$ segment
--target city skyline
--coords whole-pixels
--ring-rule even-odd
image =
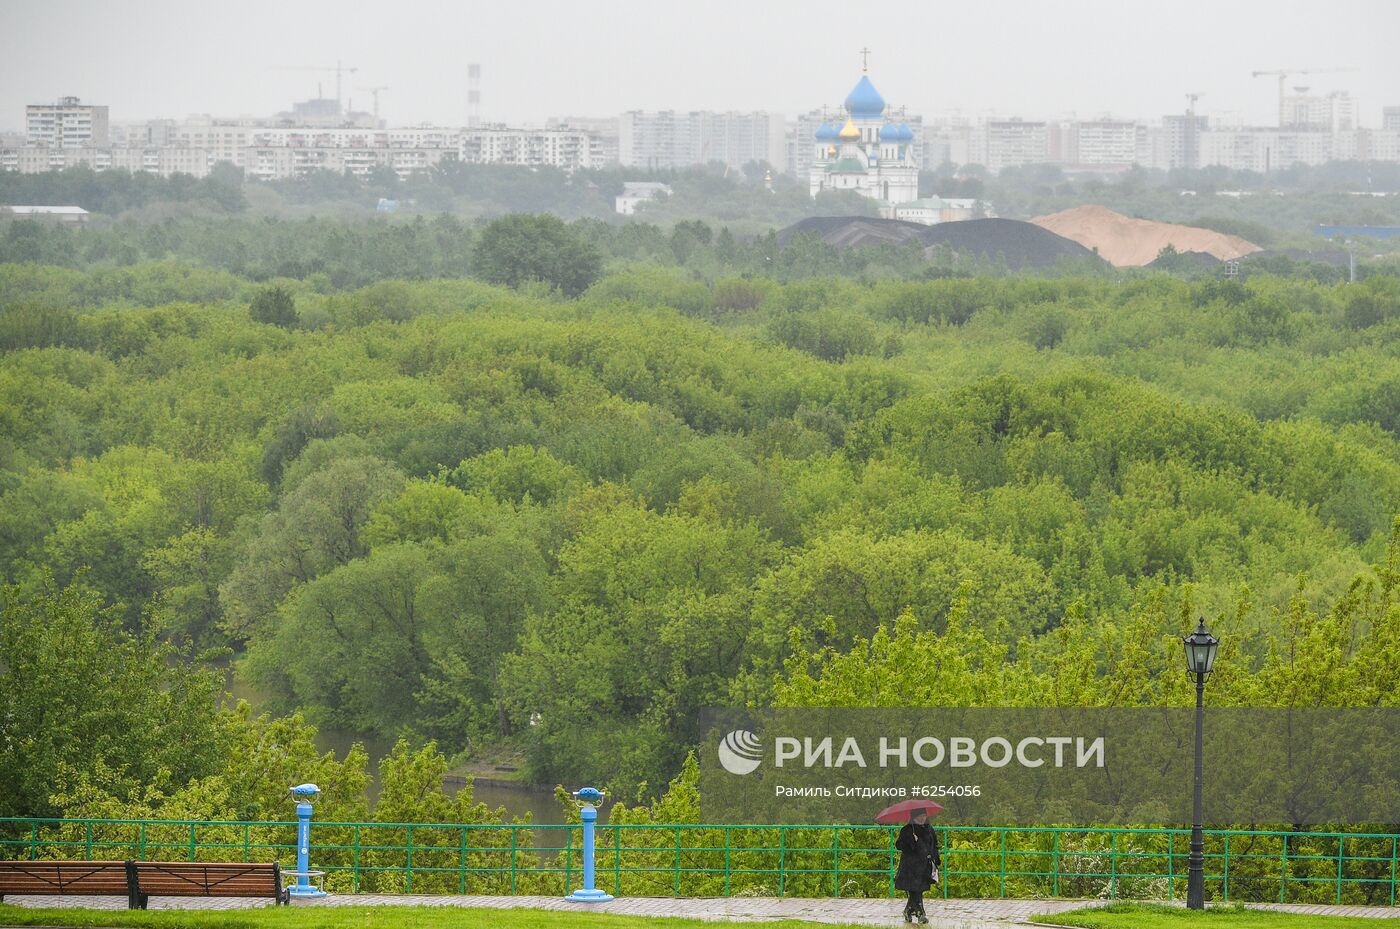
[[[1346,72],[1294,76],[1286,83],[1320,92],[1347,90],[1358,100],[1361,125],[1377,127],[1383,106],[1400,104],[1400,59],[1384,54],[1383,36],[1400,33],[1400,6],[1375,0],[1348,0],[1319,11],[1246,1],[1221,9],[1199,2],[1177,3],[1169,19],[1145,22],[1143,10],[1089,0],[1051,4],[1001,1],[970,9],[921,9],[863,14],[835,3],[713,4],[702,18],[632,2],[611,3],[605,12],[550,1],[527,8],[411,3],[386,20],[349,21],[319,0],[287,9],[253,2],[234,20],[205,3],[99,4],[69,0],[39,4],[26,1],[7,4],[0,39],[0,130],[21,131],[25,105],[72,95],[109,107],[113,123],[205,113],[217,116],[264,115],[287,108],[292,100],[335,95],[335,74],[284,69],[345,63],[344,95],[359,109],[371,109],[370,86],[383,86],[382,113],[390,125],[467,123],[467,63],[482,64],[482,120],[534,126],[560,115],[610,116],[631,110],[768,111],[790,117],[839,100],[860,70],[859,48],[872,48],[870,72],[891,103],[912,113],[1010,116],[1151,119],[1186,110],[1186,93],[1202,93],[1199,112],[1235,114],[1245,124],[1272,125],[1277,113],[1277,79],[1251,76],[1253,70],[1350,68]],[[53,45],[31,37],[64,34],[66,55],[52,56]],[[1151,26],[1151,43],[1126,39]]]

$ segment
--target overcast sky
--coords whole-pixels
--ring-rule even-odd
[[[308,0],[213,2],[206,0],[0,0],[0,128],[21,129],[24,105],[70,95],[109,106],[113,122],[163,116],[269,114],[315,94],[317,81],[333,96],[335,75],[278,68],[343,64],[360,69],[344,83],[358,110],[371,108],[367,85],[387,85],[380,111],[392,124],[465,122],[467,63],[482,64],[483,119],[539,124],[552,115],[613,115],[628,109],[767,109],[789,115],[843,99],[860,74],[860,48],[871,48],[870,76],[888,101],[922,114],[951,111],[1044,117],[1112,115],[1145,118],[1183,111],[1187,92],[1203,92],[1200,108],[1270,125],[1277,119],[1276,78],[1250,78],[1253,70],[1351,67],[1355,72],[1296,76],[1288,82],[1320,90],[1347,89],[1360,99],[1363,125],[1377,126],[1381,105],[1400,105],[1400,0],[980,0],[868,3],[857,0],[573,0],[400,0],[384,3]]]

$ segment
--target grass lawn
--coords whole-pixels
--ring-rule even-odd
[[[154,911],[100,910],[73,908],[29,908],[0,904],[0,926],[135,927],[154,927],[158,929],[576,929],[715,929],[716,923],[689,919],[628,916],[584,912],[405,906],[361,907],[281,907],[222,911],[176,910]],[[833,929],[832,925],[788,920],[763,924],[782,929]]]
[[[1317,916],[1254,910],[1231,906],[1209,908],[1203,912],[1157,905],[1120,903],[1098,908],[1088,908],[1055,914],[1031,917],[1037,921],[1089,929],[1186,929],[1202,925],[1208,929],[1382,929],[1391,924],[1387,921],[1360,917]]]

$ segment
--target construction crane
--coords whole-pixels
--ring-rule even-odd
[[[372,93],[373,102],[373,113],[376,125],[378,127],[380,109],[379,108],[379,93],[390,88],[386,85],[378,85],[380,86],[362,87],[356,89]]]
[[[314,71],[323,73],[334,72],[336,76],[336,99],[338,108],[342,108],[342,82],[343,74],[347,72],[352,76],[360,69],[356,67],[346,67],[338,60],[335,66],[283,66],[275,69],[280,70]]]
[[[1294,69],[1260,70],[1251,72],[1254,78],[1262,76],[1276,76],[1278,80],[1278,117],[1279,127],[1282,128],[1286,126],[1285,101],[1286,82],[1289,76],[1295,75],[1352,72],[1358,70],[1357,68],[1328,68],[1326,69]]]
[[[1185,95],[1188,100],[1187,119],[1183,138],[1184,158],[1184,164],[1189,170],[1199,167],[1198,141],[1199,133],[1196,115],[1196,103],[1201,97],[1206,96],[1205,92],[1190,92]]]

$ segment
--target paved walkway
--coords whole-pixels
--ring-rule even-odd
[[[557,911],[593,911],[642,916],[675,916],[717,921],[764,922],[782,919],[799,919],[834,925],[891,926],[900,924],[901,899],[763,898],[670,898],[628,897],[602,904],[576,904],[555,896],[461,896],[347,894],[294,902],[293,906],[441,906],[500,909],[524,908]],[[926,905],[932,929],[1007,929],[1038,913],[1052,914],[1104,901],[1044,900],[946,900],[930,899]],[[103,909],[126,909],[126,897],[45,897],[16,895],[6,897],[5,903],[35,907],[85,907]],[[1357,916],[1400,919],[1400,908],[1345,906],[1257,904],[1256,908],[1304,914]],[[239,909],[270,905],[270,901],[233,899],[151,898],[150,909]]]

